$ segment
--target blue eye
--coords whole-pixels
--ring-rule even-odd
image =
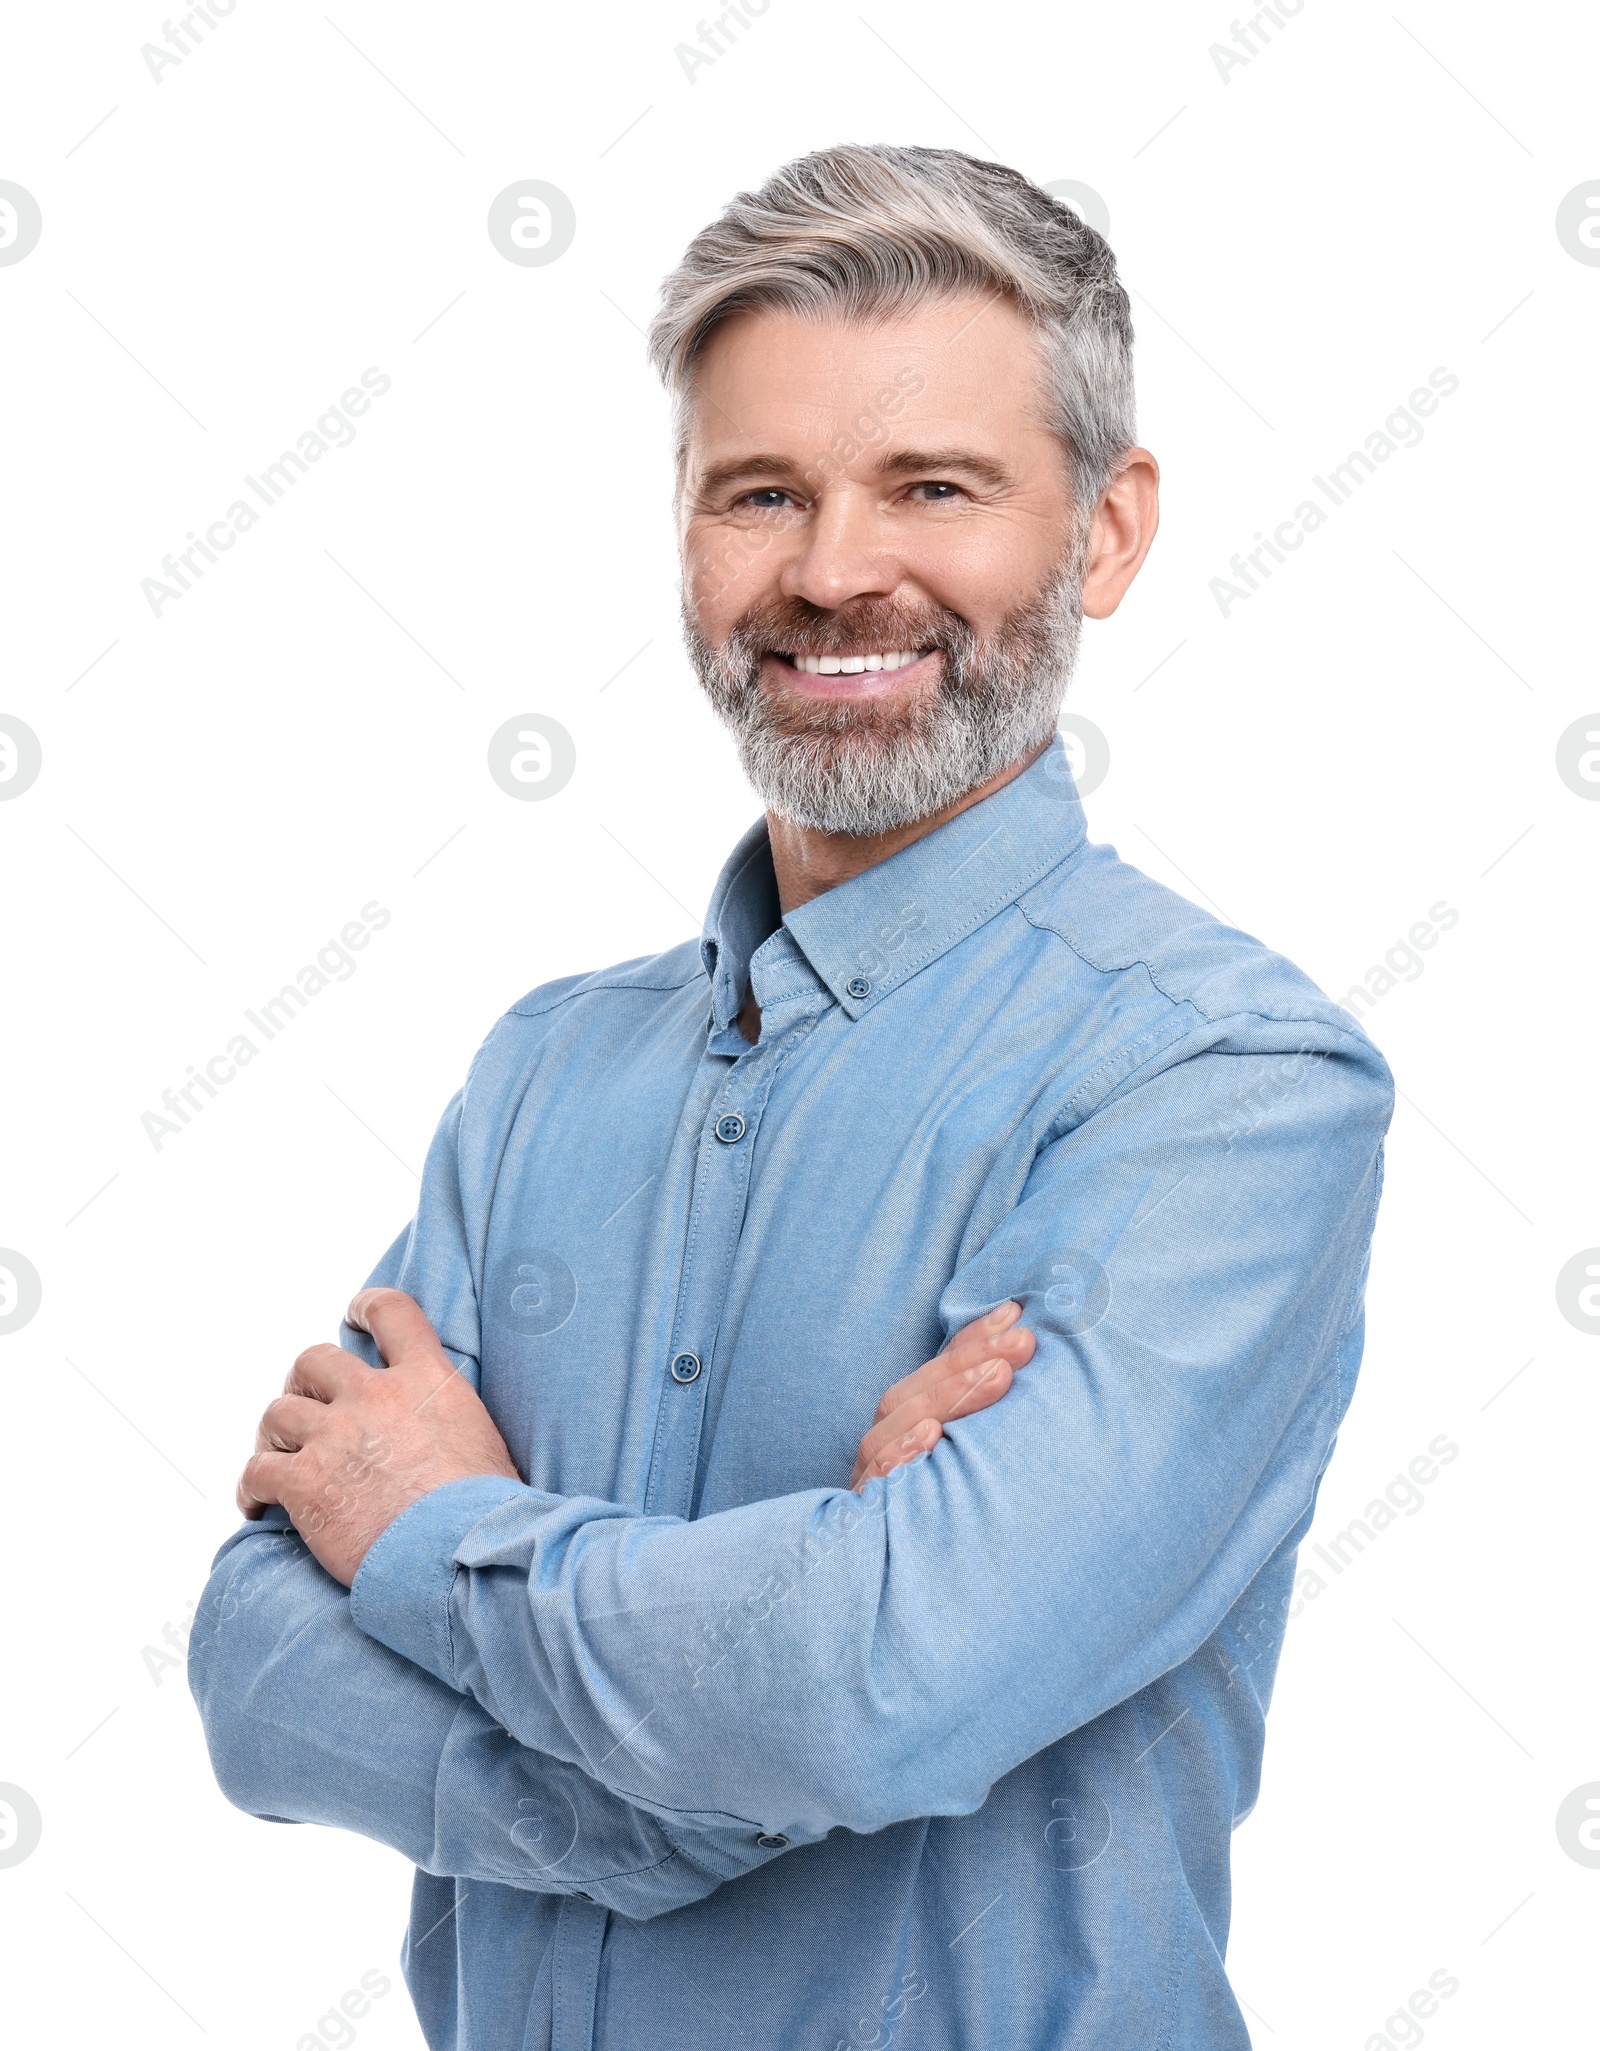
[[[789,495],[781,488],[775,487],[759,488],[746,494],[743,502],[759,509],[776,509]]]

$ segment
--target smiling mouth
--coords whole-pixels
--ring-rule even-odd
[[[933,651],[928,649],[817,655],[772,650],[776,658],[804,675],[848,675],[876,671],[893,671],[915,663]]]

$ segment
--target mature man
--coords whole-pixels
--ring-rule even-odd
[[[942,150],[846,147],[797,161],[699,235],[667,284],[652,347],[677,405],[686,631],[695,664],[767,809],[727,862],[698,944],[534,990],[495,1027],[437,1133],[417,1215],[351,1308],[346,1349],[311,1348],[268,1413],[239,1493],[250,1522],[222,1551],[193,1637],[192,1674],[222,1788],[254,1814],[343,1825],[397,1847],[419,1867],[405,1969],[430,2044],[468,2051],[746,2047],[1233,2051],[1249,2042],[1224,1973],[1231,1828],[1252,1804],[1295,1555],[1355,1377],[1391,1083],[1369,1041],[1292,965],[1091,845],[1054,728],[1082,620],[1116,608],[1155,533],[1156,464],[1133,440],[1128,307],[1104,241],[1017,173]]]

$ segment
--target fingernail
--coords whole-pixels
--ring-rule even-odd
[[[1021,1314],[1021,1306],[1014,1301],[1008,1301],[1001,1304],[988,1314],[985,1323],[989,1328],[998,1330],[1015,1321]]]

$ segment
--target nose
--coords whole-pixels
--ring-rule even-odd
[[[903,568],[877,523],[876,512],[869,495],[846,484],[823,490],[800,547],[785,562],[779,582],[784,595],[799,598],[825,610],[836,610],[857,599],[890,596],[902,582]]]

